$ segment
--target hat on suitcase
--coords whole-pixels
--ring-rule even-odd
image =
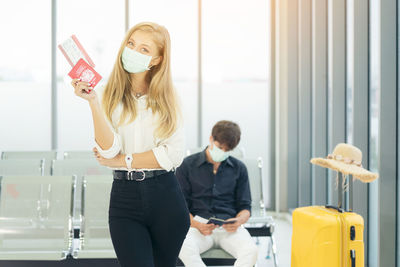
[[[362,154],[361,150],[354,146],[349,144],[339,143],[335,148],[332,154],[330,154],[325,158],[314,158],[309,161],[313,164],[328,168],[341,172],[346,175],[350,175],[349,174],[363,182],[368,183],[373,181],[378,178],[378,174],[370,172],[362,167]]]

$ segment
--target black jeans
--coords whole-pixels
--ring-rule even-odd
[[[158,176],[140,181],[136,181],[120,180],[114,179],[112,187],[109,211],[109,226],[112,242],[119,262],[122,267],[175,267],[180,250],[187,233],[190,226],[190,221],[189,212],[181,189],[173,172],[169,172]]]

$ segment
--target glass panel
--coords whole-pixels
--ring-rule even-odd
[[[354,0],[347,0],[346,3],[346,41],[346,73],[346,106],[346,135],[347,133],[346,139],[347,143],[352,144],[353,142],[353,101],[354,79],[354,18]]]
[[[0,119],[1,123],[0,140],[0,149],[5,150],[46,150],[51,148],[51,63],[51,23],[51,6],[49,1],[38,1],[23,0],[19,1],[0,1],[0,32],[2,39],[0,53]],[[40,10],[40,16],[31,10]]]
[[[369,51],[370,60],[370,126],[369,167],[372,172],[378,172],[379,131],[379,114],[380,92],[380,16],[379,18],[380,10],[380,0],[370,0],[370,53]],[[378,266],[378,236],[379,232],[378,223],[378,216],[370,216],[369,220],[370,224],[369,235],[369,266]],[[378,214],[378,201],[379,197],[378,186],[378,179],[370,184],[369,191],[369,214]]]
[[[171,65],[173,81],[175,85],[182,103],[182,108],[185,122],[186,140],[187,149],[197,147],[198,117],[198,99],[197,94],[198,90],[198,30],[197,1],[193,0],[192,1],[172,0],[168,1],[158,0],[139,1],[135,0],[130,0],[130,28],[140,22],[149,21],[160,24],[166,27],[169,32],[171,40]]]
[[[268,153],[270,101],[270,91],[268,78],[269,50],[268,34],[269,8],[267,1],[259,0],[251,1],[245,4],[241,1],[220,0],[222,1],[203,1],[203,33],[202,38],[203,52],[202,56],[203,86],[203,127],[202,138],[203,144],[207,146],[213,125],[220,120],[231,120],[237,122],[241,128],[242,136],[239,146],[244,148],[246,157],[256,158],[260,156],[266,161]],[[270,192],[270,181],[266,181],[266,190]],[[269,173],[264,167],[264,178]],[[266,206],[270,205],[270,199],[266,199]],[[244,19],[242,14],[252,14]],[[269,192],[266,196],[272,196]]]
[[[99,85],[105,84],[115,63],[117,53],[125,33],[124,27],[125,23],[124,14],[125,1],[90,0],[86,1],[70,0],[72,1],[58,1],[57,8],[57,44],[63,42],[74,33],[96,65],[95,69],[103,78]],[[72,68],[57,47],[57,69],[58,111],[58,127],[59,149],[64,150],[75,150],[92,149],[94,145],[94,133],[91,113],[88,103],[75,95],[71,83],[71,79],[67,74]]]
[[[398,3],[397,18],[397,54],[398,52],[397,59],[397,64],[399,64],[400,63],[399,58],[400,60],[400,15],[399,17],[400,11],[400,6]],[[400,220],[398,219],[397,220],[397,257],[396,261],[397,267],[399,267],[400,265]],[[399,219],[400,211],[400,172],[397,172],[397,212],[397,216]],[[398,110],[397,117],[397,126],[398,140],[400,140],[400,107],[399,109],[400,101],[400,94],[398,94],[397,109]],[[397,142],[397,168],[399,168],[400,164],[400,142]],[[397,68],[397,77],[399,80],[400,74],[400,68]],[[397,87],[398,93],[400,90],[400,85],[398,82]]]

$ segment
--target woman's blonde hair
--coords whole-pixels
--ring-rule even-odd
[[[157,65],[153,66],[148,72],[146,79],[149,84],[149,88],[147,102],[147,108],[151,108],[153,113],[159,115],[159,120],[154,136],[161,139],[170,137],[177,128],[178,121],[181,115],[177,96],[172,81],[170,66],[170,37],[166,28],[155,23],[149,22],[144,22],[136,25],[128,31],[120,47],[116,61],[107,83],[105,87],[102,99],[102,106],[108,120],[112,123],[112,115],[121,100],[124,108],[120,119],[117,124],[117,127],[123,124],[130,113],[130,119],[128,123],[133,122],[137,115],[137,109],[135,100],[132,95],[130,74],[124,70],[121,58],[123,51],[127,44],[129,39],[134,32],[139,30],[151,33],[154,41],[158,49],[159,54],[162,58],[161,62]]]

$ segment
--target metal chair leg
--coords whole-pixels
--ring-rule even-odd
[[[272,246],[271,244],[272,242],[269,238],[268,241],[268,247],[267,252],[266,259],[270,259],[271,258],[271,254]]]
[[[276,247],[275,240],[272,234],[270,238],[271,240],[272,246],[272,250],[274,258],[274,266],[277,267],[278,267],[277,249]]]

